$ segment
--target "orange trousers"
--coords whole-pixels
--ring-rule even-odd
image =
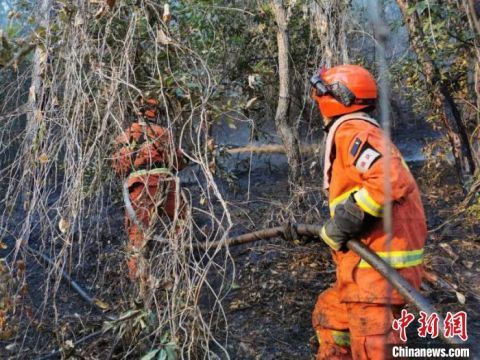
[[[318,298],[312,316],[312,323],[320,344],[316,359],[343,360],[349,359],[362,360],[380,360],[392,358],[386,345],[401,343],[397,333],[393,331],[391,327],[394,316],[391,306],[387,304],[359,303],[341,303],[338,288],[334,286],[321,294]]]
[[[147,229],[151,226],[155,216],[160,216],[165,215],[172,220],[175,217],[176,201],[178,191],[175,180],[165,180],[162,175],[144,175],[134,179],[133,183],[129,188],[129,197],[137,219],[142,224],[143,229]],[[126,214],[125,218],[125,222],[129,239],[128,250],[134,254],[129,257],[128,262],[129,276],[132,280],[137,277],[138,267],[138,251],[144,247],[146,235],[140,227]],[[185,207],[182,203],[178,208],[178,217],[183,218],[185,214]]]

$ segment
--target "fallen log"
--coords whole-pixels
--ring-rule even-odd
[[[234,148],[227,148],[225,151],[230,154],[246,153],[265,154],[285,154],[286,152],[284,145],[279,144],[275,144],[253,145],[254,144],[242,147]],[[314,153],[320,150],[323,144],[300,144],[300,151],[302,155]]]

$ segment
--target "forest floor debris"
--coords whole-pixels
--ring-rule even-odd
[[[313,358],[317,345],[310,319],[317,295],[334,282],[335,272],[329,251],[321,242],[305,241],[295,245],[280,239],[271,239],[231,248],[236,264],[236,276],[224,301],[229,331],[227,349],[233,359],[270,359]],[[430,229],[439,229],[430,233],[426,249],[426,268],[429,272],[422,291],[435,305],[440,312],[464,310],[468,313],[468,332],[473,335],[480,332],[480,287],[477,274],[480,270],[480,244],[477,237],[479,225],[469,219],[464,211],[459,219],[451,220],[451,215],[462,196],[461,189],[444,177],[444,187],[429,186],[428,179],[420,177],[419,182],[423,193]],[[87,337],[104,327],[103,316],[87,305],[66,284],[61,284],[56,306],[58,310],[58,326],[52,329],[51,324],[34,322],[39,315],[30,309],[31,322],[26,324],[28,337],[0,341],[0,358],[11,359],[18,347],[23,349],[22,357],[34,359],[59,347],[67,353],[94,359],[109,355],[112,359],[119,358],[127,353],[130,345],[114,332],[93,338]],[[134,305],[125,295],[130,286],[125,269],[123,248],[126,241],[120,205],[109,220],[109,229],[99,239],[98,247],[88,247],[86,257],[95,258],[97,262],[87,262],[73,272],[74,278],[93,294],[105,300],[110,306],[110,314],[128,311]],[[281,168],[268,175],[259,173],[250,176],[251,201],[247,201],[240,195],[231,195],[229,199],[236,225],[235,235],[275,224],[288,206],[287,184],[281,175]],[[29,294],[25,305],[33,309],[43,300],[43,291],[35,291],[36,287],[41,286],[44,273],[41,265],[31,260],[27,263]],[[424,343],[428,340],[418,338],[411,330],[410,338],[413,343]],[[76,341],[86,336],[88,340],[72,348]],[[314,183],[305,187],[317,191]],[[88,284],[95,284],[95,288],[89,289]],[[26,309],[22,317],[26,320]]]

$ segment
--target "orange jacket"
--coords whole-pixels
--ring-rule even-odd
[[[117,137],[115,141],[116,150],[112,158],[112,166],[116,174],[123,177],[129,176],[134,178],[136,173],[140,176],[146,172],[151,172],[156,169],[165,169],[165,173],[179,171],[185,166],[181,150],[171,151],[172,147],[172,143],[167,129],[154,124],[149,124],[133,123],[130,127]]]
[[[367,213],[376,217],[381,217],[385,202],[384,181],[385,150],[383,133],[374,120],[369,118],[363,113],[353,113],[338,119],[328,134],[330,147],[326,149],[326,164],[331,164],[326,170],[330,212],[333,217],[336,206],[346,200],[353,191],[357,204]],[[423,251],[426,234],[426,221],[418,187],[398,149],[390,142],[391,151],[389,176],[391,187],[392,215],[392,239],[387,244],[387,236],[383,229],[383,221],[378,221],[369,232],[364,235],[361,240],[380,256],[394,267],[415,287],[420,287],[422,273]],[[341,301],[348,302],[387,303],[402,304],[405,300],[395,291],[391,291],[387,281],[352,251],[340,252],[333,253],[337,268],[337,278]]]

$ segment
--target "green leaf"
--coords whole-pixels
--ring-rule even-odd
[[[416,4],[416,8],[419,15],[422,15],[425,10],[426,9],[428,8],[428,4],[427,1],[421,1]]]
[[[0,30],[0,35],[1,43],[4,49],[8,51],[11,51],[12,48],[8,40],[6,35],[3,32],[3,30]]]
[[[167,343],[170,336],[170,333],[169,332],[165,332],[161,338],[160,342],[162,343],[160,344],[165,344]]]
[[[168,358],[168,354],[166,350],[165,349],[161,349],[159,353],[158,354],[157,360],[166,360]]]
[[[142,357],[141,360],[150,360],[154,359],[158,352],[164,351],[162,350],[156,349],[151,351]]]
[[[185,93],[181,90],[183,89],[177,88],[175,90],[175,94],[177,97],[178,98],[185,98]]]
[[[110,321],[104,321],[102,326],[102,330],[104,333],[114,328],[115,325],[114,322]]]
[[[165,352],[167,353],[168,359],[169,360],[177,360],[178,358],[176,351],[175,351],[177,347],[175,343],[169,343],[165,348]]]
[[[35,32],[36,35],[40,38],[44,38],[46,33],[46,28],[44,26],[40,26],[36,28],[34,32]]]
[[[407,15],[410,16],[416,11],[416,6],[412,6],[410,7],[409,7],[407,11]]]
[[[175,83],[174,78],[172,77],[168,77],[164,79],[164,83],[166,87],[172,87]]]

